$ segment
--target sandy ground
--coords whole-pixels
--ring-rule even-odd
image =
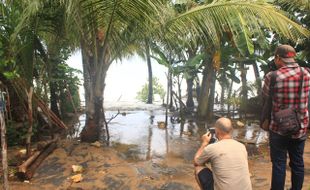
[[[199,190],[193,175],[193,167],[190,160],[186,160],[179,156],[172,153],[160,158],[145,160],[131,160],[126,157],[126,147],[120,148],[101,147],[99,148],[82,143],[67,140],[61,142],[59,146],[44,162],[37,170],[35,175],[29,183],[23,182],[11,181],[10,185],[13,190],[74,190],[157,190]],[[271,165],[267,146],[261,146],[258,151],[258,154],[249,158],[249,162],[252,184],[254,190],[264,190],[269,189],[271,176]],[[310,190],[310,142],[308,138],[306,144],[304,157],[305,161],[305,180],[303,189]],[[81,165],[84,169],[82,173],[83,180],[79,183],[75,183],[69,178],[75,174],[72,171],[71,166],[76,164]],[[287,171],[286,187],[290,187],[290,172],[288,166]]]
[[[264,190],[269,189],[271,182],[271,172],[272,168],[270,159],[269,155],[269,151],[268,147],[261,147],[260,151],[260,155],[256,156],[250,158],[249,162],[250,170],[252,177],[251,177],[253,189],[258,190]],[[305,176],[304,181],[303,190],[310,190],[310,139],[307,139],[304,153],[305,171]],[[290,168],[287,161],[286,176],[286,184],[285,186],[287,189],[290,188],[291,181],[290,178]]]

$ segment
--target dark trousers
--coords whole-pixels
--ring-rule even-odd
[[[290,159],[289,165],[291,169],[291,180],[292,190],[301,190],[303,185],[304,177],[304,164],[303,155],[305,143],[305,140],[292,139],[288,137],[284,137],[275,133],[270,132],[269,141],[270,139],[270,153],[272,164],[272,177],[271,190],[284,190],[286,172],[286,168],[287,152]]]
[[[208,168],[205,168],[201,170],[198,174],[198,178],[200,185],[202,189],[203,190],[213,190],[214,188],[214,183],[212,171]]]

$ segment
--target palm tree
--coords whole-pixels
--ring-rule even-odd
[[[188,35],[191,34],[190,38],[197,38],[204,42],[208,41],[212,43],[214,47],[218,47],[222,36],[227,33],[233,34],[233,40],[240,50],[247,49],[248,53],[253,53],[253,43],[250,36],[263,36],[262,30],[272,30],[284,37],[297,41],[299,37],[309,35],[309,32],[283,15],[281,12],[269,4],[255,1],[218,1],[205,5],[199,6],[185,13],[171,19],[164,18],[161,22],[164,27],[158,34],[164,34],[165,42],[168,39],[175,41],[169,43],[174,44],[184,42],[184,39],[188,39]],[[96,128],[100,123],[100,114],[104,114],[102,105],[103,101],[104,81],[106,72],[112,61],[121,56],[123,51],[129,46],[128,38],[120,38],[124,35],[134,31],[130,24],[133,18],[139,20],[142,18],[149,18],[146,12],[150,13],[156,9],[154,3],[149,6],[149,2],[143,2],[137,0],[128,2],[118,1],[105,2],[105,5],[101,5],[100,9],[95,7],[94,10],[86,10],[86,14],[81,10],[79,5],[75,10],[77,18],[84,14],[91,20],[95,18],[99,21],[104,22],[94,23],[95,27],[92,31],[92,37],[86,36],[82,38],[97,42],[89,45],[92,48],[87,48],[86,43],[81,42],[84,67],[84,78],[89,80],[85,80],[86,98],[86,105],[88,116],[85,132],[88,128]],[[104,59],[94,64],[96,69],[92,74],[97,76],[93,78],[88,71],[92,69],[89,68],[90,60],[97,60],[93,55],[102,55]],[[127,30],[121,30],[112,24],[120,22],[125,24]],[[84,7],[90,7],[95,4],[88,1],[83,1]],[[84,136],[92,137],[91,139],[98,134],[97,132],[89,134],[86,132]],[[78,23],[76,24],[82,28],[87,28],[88,24]],[[96,38],[96,34],[104,33],[103,38]],[[131,7],[131,11],[135,10],[134,15],[125,8]],[[103,6],[108,11],[101,12]],[[99,25],[106,30],[98,30]],[[86,50],[93,52],[95,53],[90,55]],[[101,48],[94,44],[102,44]],[[72,2],[72,4],[82,4],[77,2]],[[96,13],[93,16],[89,16],[90,13]],[[124,19],[124,13],[126,15],[128,19]],[[144,30],[141,26],[140,30]],[[144,23],[141,19],[141,23]]]
[[[164,44],[168,44],[169,49],[173,49],[176,44],[183,44],[184,42],[190,45],[196,45],[196,41],[191,41],[191,39],[200,39],[199,42],[213,49],[218,49],[223,37],[228,33],[232,35],[232,39],[240,51],[245,50],[250,54],[253,52],[253,46],[252,37],[261,37],[264,35],[263,31],[273,31],[286,38],[296,41],[301,37],[309,35],[309,32],[296,23],[285,17],[282,13],[270,4],[259,1],[220,1],[214,1],[208,4],[197,6],[182,14],[177,16],[169,11],[159,11],[163,6],[160,0],[156,1],[134,0],[129,1],[125,0],[106,0],[102,1],[88,0],[68,0],[66,1],[60,0],[65,4],[68,21],[65,26],[69,36],[75,34],[74,38],[70,38],[73,44],[78,44],[82,51],[86,110],[86,125],[81,135],[83,141],[93,141],[99,138],[99,131],[104,125],[104,117],[103,98],[106,74],[111,63],[115,60],[122,57],[130,52],[130,44],[135,43],[140,40],[144,40],[133,34],[147,30],[149,24],[156,25],[153,34],[156,39]],[[35,6],[39,1],[35,0],[28,7],[36,9],[40,6]],[[204,95],[209,97],[209,87],[202,86],[205,90]],[[202,114],[207,110],[207,104],[200,109]],[[206,63],[206,68],[212,71],[212,65],[209,67],[211,62]],[[164,8],[168,10],[172,3],[166,3]],[[208,98],[202,98],[203,102],[208,102]],[[208,85],[208,79],[202,83]]]
[[[153,15],[152,13],[157,10],[153,2],[148,1],[136,0],[129,1],[123,0],[108,0],[104,1],[78,0],[70,0],[65,2],[68,9],[69,18],[73,18],[68,25],[71,30],[74,26],[78,31],[78,38],[82,52],[86,109],[86,125],[81,134],[82,141],[93,141],[98,140],[101,128],[105,125],[104,118],[103,96],[105,87],[105,80],[107,71],[112,62],[124,56],[124,54],[128,54],[130,44],[134,44],[139,38],[134,34],[147,29],[146,23],[151,23],[149,15]]]
[[[308,31],[286,17],[283,12],[274,7],[270,4],[256,1],[214,1],[214,2],[193,8],[185,13],[167,21],[166,28],[167,35],[176,35],[175,44],[176,39],[180,40],[179,43],[181,43],[182,39],[193,38],[199,38],[202,42],[209,41],[209,46],[213,49],[219,49],[220,45],[227,35],[230,36],[231,40],[235,45],[242,55],[249,55],[254,52],[253,37],[260,38],[264,38],[265,31],[273,31],[285,38],[296,41],[303,36],[309,36],[309,31]],[[210,86],[206,84],[210,84],[212,77],[208,77],[204,76],[202,84],[202,95],[198,109],[198,113],[202,118],[206,118],[208,99]],[[206,64],[210,66],[205,68],[204,75],[212,75],[212,71],[211,60]]]

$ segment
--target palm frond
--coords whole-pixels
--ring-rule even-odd
[[[286,6],[290,9],[298,9],[308,11],[310,11],[310,1],[308,0],[275,0],[274,2],[281,5]]]
[[[276,32],[280,36],[294,41],[298,41],[302,38],[310,36],[310,32],[298,24],[286,17],[284,12],[280,11],[270,4],[260,1],[242,1],[217,1],[210,4],[197,7],[179,16],[168,21],[165,28],[168,35],[174,35],[180,38],[197,37],[204,41],[208,41],[217,46],[220,46],[221,37],[227,32],[232,33],[233,36],[247,35],[245,38],[249,44],[249,39],[258,35],[263,35],[264,30]]]
[[[154,23],[154,15],[158,14],[158,6],[156,3],[160,4],[160,0],[151,1],[139,0],[65,0],[61,0],[67,8],[67,16],[69,23],[65,24],[70,28],[73,29],[79,33],[78,39],[82,40],[86,44],[88,44],[89,48],[94,47],[96,38],[99,32],[101,33],[103,38],[102,43],[107,49],[106,55],[110,55],[110,57],[119,57],[122,53],[123,50],[128,51],[127,46],[137,42],[134,41],[140,40],[143,33],[148,29],[149,29],[150,23]]]

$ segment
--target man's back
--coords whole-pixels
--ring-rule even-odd
[[[294,64],[289,64],[282,67],[275,71],[277,76],[276,81],[274,88],[273,102],[273,106],[272,110],[274,114],[275,113],[284,108],[293,107],[297,108],[299,114],[298,115],[301,122],[301,130],[296,134],[291,137],[295,139],[300,138],[306,139],[307,127],[309,123],[308,104],[308,97],[310,85],[310,75],[306,68],[300,68],[297,63],[292,63]],[[265,80],[265,84],[263,88],[263,96],[269,96],[269,86],[271,78],[271,72],[266,75]],[[280,127],[275,123],[273,113],[271,116],[272,119],[270,124],[270,128],[272,132],[278,133]],[[303,78],[301,92],[299,96],[299,89],[301,77]],[[300,73],[303,72],[303,75]]]
[[[249,173],[247,157],[247,152],[244,145],[232,139],[224,139],[216,143],[211,144],[205,147],[204,151],[199,160],[203,161],[204,160],[208,160],[211,164],[214,180],[214,185],[215,189],[225,190],[228,189],[239,189],[246,190],[251,189],[251,183]]]

